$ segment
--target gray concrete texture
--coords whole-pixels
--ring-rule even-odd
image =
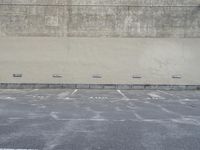
[[[146,37],[196,37],[194,38],[200,37],[200,0],[114,0],[47,0],[0,0],[0,36],[48,36],[71,37]]]
[[[4,38],[0,38],[0,54],[0,83],[33,83],[76,84],[164,84],[169,85],[173,84],[180,85],[200,85],[200,72],[199,68],[200,64],[200,53],[199,49],[200,45],[200,39],[188,39],[184,38],[174,39],[170,38],[170,39],[163,38],[159,39],[147,38],[69,38],[41,37],[9,37]]]

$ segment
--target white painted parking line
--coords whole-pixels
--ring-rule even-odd
[[[34,92],[40,90],[38,89],[34,89],[30,91],[28,92]]]
[[[73,95],[79,90],[77,89],[75,90],[70,94]]]
[[[129,100],[129,99],[121,90],[117,90],[117,91],[123,98],[123,100]]]
[[[174,96],[174,95],[165,91],[157,90],[159,92],[167,95]]]
[[[159,94],[152,93],[148,93],[148,96],[152,99],[165,99],[165,98],[158,95]]]
[[[7,100],[16,100],[16,98],[14,97],[4,96],[0,96],[0,99]]]
[[[59,94],[58,94],[57,98],[58,96],[58,99],[64,99],[68,96],[70,92],[68,91],[64,91],[66,92],[63,92]]]
[[[58,112],[51,112],[50,115],[51,117],[57,120],[58,119],[60,118],[57,116]]]
[[[90,97],[90,99],[108,99],[108,97]]]

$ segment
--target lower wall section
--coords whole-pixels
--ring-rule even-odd
[[[138,38],[65,38],[26,37],[4,37],[6,38],[0,38],[0,80],[1,86],[14,85],[19,86],[22,82],[25,85],[30,84],[47,85],[44,87],[49,87],[57,85],[59,87],[65,85],[113,85],[116,89],[116,85],[200,85],[200,72],[199,68],[200,64],[200,39],[177,39],[173,38],[169,39],[165,38],[158,39]]]

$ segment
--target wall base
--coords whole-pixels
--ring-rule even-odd
[[[69,89],[108,89],[112,90],[116,89],[125,90],[200,90],[200,85],[144,85],[140,84],[142,85],[120,84],[47,84],[25,83],[0,83],[0,88],[3,89],[66,89],[64,88]]]

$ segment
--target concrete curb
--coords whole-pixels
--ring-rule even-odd
[[[200,90],[200,85],[159,85],[141,84],[136,85],[134,84],[49,84],[25,83],[0,83],[0,89],[66,89],[64,88],[69,89],[112,89],[131,90]]]

